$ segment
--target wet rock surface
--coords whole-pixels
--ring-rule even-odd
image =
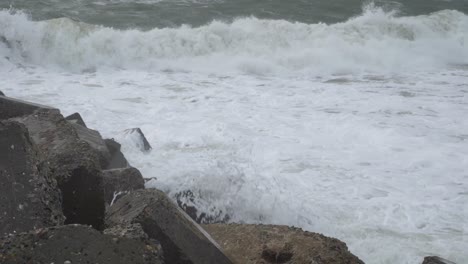
[[[10,97],[0,96],[0,119],[5,119],[22,116],[31,114],[37,110],[41,109],[46,110],[53,110],[55,109],[47,106],[12,98]],[[57,109],[54,110],[59,111]]]
[[[179,208],[161,191],[154,189],[146,189],[133,192],[125,196],[108,209],[106,216],[106,225],[110,227],[118,225],[140,224],[149,237],[160,241],[163,248],[166,263],[215,263],[219,264],[231,262],[219,248],[219,247],[206,232]]]
[[[145,187],[145,183],[143,177],[138,169],[131,167],[127,168],[107,170],[104,170],[102,174],[103,180],[103,185],[106,205],[110,205],[114,202],[121,198],[125,194],[135,190],[144,189]]]
[[[203,202],[210,206],[200,193],[185,190],[176,195],[176,205],[161,191],[154,189],[144,190],[145,179],[138,170],[130,166],[120,150],[121,145],[112,139],[103,140],[99,132],[88,128],[78,112],[64,119],[57,109],[0,96],[0,263],[105,263],[181,263],[207,264],[240,263],[343,263],[354,264],[363,262],[349,252],[345,244],[339,240],[285,226],[242,225],[236,224],[212,224],[204,226],[222,246],[222,248],[196,221],[206,223],[229,221],[229,214],[213,207],[209,215],[197,211],[198,202]],[[134,144],[143,151],[149,151],[151,147],[140,129],[126,130],[125,144]],[[423,264],[454,263],[435,257],[428,257]]]
[[[125,168],[129,166],[128,162],[125,157],[121,151],[121,145],[113,139],[106,139],[104,140],[110,154],[110,156],[106,169]]]
[[[425,257],[422,264],[457,264],[453,262],[436,256],[427,256],[429,257]]]
[[[89,225],[99,229],[103,227],[104,212],[105,210],[99,154],[88,142],[81,140],[73,125],[65,120],[58,110],[45,110],[39,109],[31,115],[11,119],[25,125],[28,130],[32,140],[42,154],[49,165],[51,170],[51,175],[55,178],[62,193],[62,204],[63,212],[66,218],[65,224],[70,224],[75,223]]]
[[[60,193],[57,188],[56,181],[49,176],[49,169],[46,163],[42,162],[40,154],[34,146],[24,125],[16,122],[8,121],[0,121],[0,236],[5,234],[22,232],[48,226],[60,225],[65,220],[61,210],[61,204]]]
[[[111,157],[107,146],[105,142],[98,131],[87,128],[84,126],[75,123],[71,123],[77,134],[79,139],[89,144],[90,146],[95,152],[98,156],[101,168],[107,168]]]
[[[128,138],[141,150],[145,152],[151,150],[152,148],[141,129],[139,128],[132,128],[124,131],[125,136]]]
[[[77,124],[82,126],[86,128],[87,127],[83,119],[79,113],[75,113],[70,115],[64,118],[66,119],[66,120],[74,124]]]
[[[146,244],[143,240],[132,239],[124,237],[111,235],[105,235],[87,226],[75,225],[69,225],[67,226],[39,229],[28,233],[24,233],[10,236],[0,239],[0,263],[5,264],[44,263],[89,263],[112,264],[157,264],[162,263],[160,249],[151,244]]]
[[[273,263],[303,263],[326,264],[362,264],[363,262],[357,257],[350,253],[345,243],[333,238],[327,237],[320,234],[303,231],[302,229],[285,226],[263,225],[231,224],[211,224],[203,226],[212,237],[219,243],[226,253],[237,264],[262,263],[266,264]]]

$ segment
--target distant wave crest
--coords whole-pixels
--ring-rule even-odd
[[[141,70],[172,70],[217,72],[236,71],[252,74],[273,74],[285,72],[328,73],[334,74],[361,71],[399,71],[413,69],[442,68],[452,65],[468,65],[468,16],[458,11],[446,10],[426,15],[409,17],[398,17],[392,12],[387,12],[373,6],[367,6],[361,15],[337,24],[314,24],[294,23],[282,20],[268,20],[253,18],[240,18],[230,23],[215,21],[200,27],[156,28],[150,31],[132,30],[123,30],[91,25],[64,18],[42,21],[33,21],[22,12],[0,11],[0,56],[12,63],[28,63],[74,70],[112,68],[121,68]]]

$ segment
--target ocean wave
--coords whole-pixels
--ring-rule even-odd
[[[183,26],[176,28],[157,28],[147,31],[135,29],[122,30],[87,24],[64,18],[41,21],[33,21],[24,13],[7,10],[0,11],[0,54],[11,62],[27,63],[76,70],[110,68],[120,68],[142,70],[173,70],[219,72],[238,72],[254,74],[275,74],[285,72],[326,73],[334,74],[360,72],[400,71],[443,68],[453,65],[468,65],[468,16],[458,11],[446,10],[426,15],[399,18],[394,12],[388,12],[370,5],[361,14],[342,23],[328,25],[323,23],[313,24],[295,23],[282,20],[266,20],[253,17],[239,18],[230,23],[215,21],[200,27]]]

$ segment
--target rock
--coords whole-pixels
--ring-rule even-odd
[[[455,264],[454,262],[435,256],[427,256],[429,257],[425,257],[423,263],[421,264]]]
[[[131,167],[127,168],[107,170],[103,171],[103,183],[106,205],[110,205],[115,202],[123,195],[131,191],[145,188],[145,183],[143,177],[138,169]]]
[[[66,121],[58,111],[54,111],[39,109],[31,115],[12,119],[24,124],[29,131],[32,140],[44,156],[44,159],[48,162],[51,169],[51,173],[56,180],[62,193],[62,204],[63,212],[66,218],[65,224],[78,224],[91,225],[98,229],[103,229],[105,205],[100,163],[99,152],[91,146],[88,142],[81,139],[73,125]]]
[[[24,125],[16,122],[8,121],[0,121],[0,236],[9,233],[13,233],[22,232],[39,228],[63,224],[64,218],[61,209],[60,193],[57,187],[56,181],[50,176],[47,164],[41,162],[40,154],[32,143],[27,130]]]
[[[348,251],[346,244],[337,239],[327,237],[320,234],[302,231],[301,229],[285,226],[263,225],[225,224],[202,225],[223,248],[228,256],[236,263],[242,264],[257,263],[303,263],[326,264],[364,264],[361,260]]]
[[[205,264],[213,263],[222,264],[231,262],[222,252],[217,245],[206,232],[179,208],[161,191],[154,189],[147,189],[145,190],[137,190],[123,197],[110,207],[106,214],[106,225],[110,227],[118,225],[140,224],[149,237],[160,241],[163,248],[165,259],[167,263],[192,263],[196,264],[207,263]]]
[[[145,233],[141,225],[139,224],[131,224],[127,225],[123,225],[123,226],[119,225],[108,228],[103,231],[104,234],[116,236],[142,240],[149,239],[148,235]]]
[[[5,96],[5,95],[1,90],[0,92],[0,96]]]
[[[35,111],[39,109],[52,110],[58,111],[58,110],[50,107],[38,104],[27,102],[22,100],[16,99],[10,97],[0,96],[0,120],[32,114]]]
[[[107,168],[110,160],[111,159],[111,155],[109,151],[105,142],[98,131],[90,129],[76,123],[71,123],[76,132],[80,140],[82,140],[86,142],[95,150],[99,157],[99,162],[102,168]]]
[[[143,241],[128,238],[109,235],[105,235],[87,226],[75,225],[69,225],[57,227],[41,229],[31,232],[11,236],[0,239],[0,263],[5,264],[44,263],[71,263],[75,264],[84,263],[117,264],[162,264],[161,257],[161,252],[151,244],[147,244]]]
[[[72,123],[80,125],[86,128],[87,127],[80,114],[79,113],[75,113],[71,115],[70,115],[64,118],[67,120]]]
[[[110,156],[106,169],[125,168],[129,166],[129,165],[125,157],[121,151],[120,152],[121,146],[119,143],[112,139],[105,139],[104,141],[107,147],[110,154]]]
[[[127,138],[134,143],[136,147],[137,147],[143,151],[148,151],[152,149],[151,145],[149,143],[140,128],[131,128],[133,129],[128,129],[124,131],[124,134],[126,138]]]
[[[179,207],[183,210],[195,221],[200,224],[219,223],[226,223],[230,220],[230,216],[221,210],[214,207],[210,208],[209,213],[199,212],[196,205],[197,201],[203,201],[203,197],[198,193],[197,198],[191,190],[185,190],[175,194],[175,198],[177,203]]]

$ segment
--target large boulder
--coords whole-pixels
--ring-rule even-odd
[[[84,140],[78,134],[74,126],[65,120],[59,112],[54,110],[39,109],[31,115],[19,117],[12,119],[25,125],[29,131],[32,140],[37,146],[50,166],[52,175],[57,181],[62,194],[62,204],[63,212],[66,218],[65,224],[80,224],[91,225],[98,229],[103,228],[103,224],[105,207],[100,164],[99,153],[90,143]]]
[[[436,256],[427,256],[429,257],[425,257],[422,264],[456,264],[453,262]]]
[[[126,129],[123,133],[124,139],[134,145],[142,151],[145,152],[151,150],[152,148],[141,129],[139,128],[132,128],[130,129]]]
[[[0,121],[0,236],[9,233],[16,233],[39,228],[63,224],[64,218],[61,209],[60,193],[57,188],[55,179],[50,176],[50,172],[46,163],[42,161],[40,154],[34,146],[24,125],[16,122],[8,121]]]
[[[105,235],[87,226],[75,225],[69,225],[58,227],[39,229],[32,232],[9,236],[0,240],[0,263],[7,264],[40,263],[88,263],[111,264],[162,264],[160,249],[151,244],[147,244],[142,240],[110,235]]]
[[[75,113],[70,115],[64,118],[66,119],[66,120],[74,124],[76,124],[80,125],[84,127],[87,127],[83,119],[79,113]]]
[[[123,195],[131,191],[137,190],[145,188],[145,182],[139,170],[130,166],[129,168],[125,168],[108,170],[104,170],[102,175],[103,179],[103,184],[106,204],[110,205],[115,202]]]
[[[98,131],[87,128],[86,127],[76,123],[71,123],[77,134],[79,139],[83,141],[88,143],[97,154],[99,159],[100,166],[103,168],[107,168],[111,157],[107,146],[104,140]]]
[[[58,110],[50,107],[21,100],[12,98],[10,97],[0,96],[0,120],[5,119],[27,115],[29,115],[39,109],[52,110],[58,111]]]
[[[348,251],[346,244],[337,239],[324,236],[320,234],[302,231],[301,229],[286,226],[264,225],[224,224],[210,224],[203,226],[212,237],[222,246],[226,253],[234,262],[239,264],[270,263],[303,263],[326,264],[364,264],[361,260]]]
[[[121,145],[113,139],[104,139],[105,143],[109,151],[110,155],[109,161],[108,161],[106,169],[125,168],[129,166],[128,162],[125,157],[121,151]]]
[[[232,263],[224,254],[219,247],[204,230],[189,217],[162,192],[155,189],[146,189],[132,192],[123,197],[110,207],[106,214],[106,225],[110,227],[119,225],[123,226],[131,224],[140,224],[149,237],[160,241],[163,248],[165,260],[168,263],[220,264],[227,263]]]

